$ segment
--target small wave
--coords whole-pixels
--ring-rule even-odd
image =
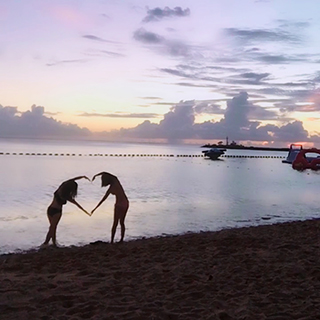
[[[24,220],[28,220],[29,218],[30,217],[22,216],[18,216],[16,217],[4,217],[0,218],[0,221],[9,222],[9,221]]]
[[[242,219],[240,220],[235,220],[236,223],[247,223],[252,221],[248,219]]]

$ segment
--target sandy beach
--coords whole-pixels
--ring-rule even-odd
[[[246,228],[138,240],[112,245],[108,243],[98,242],[81,247],[61,248],[56,249],[51,247],[22,254],[0,255],[0,316],[1,320],[12,319],[205,319],[211,320],[254,319],[280,320],[285,319],[320,319],[320,220],[315,220]]]

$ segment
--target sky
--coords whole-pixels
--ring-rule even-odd
[[[308,146],[320,145],[320,44],[317,0],[178,0],[162,1],[131,0],[0,0],[0,138],[104,139],[114,141],[160,141],[174,143],[197,141],[215,142],[228,140],[247,145],[285,146],[298,142]]]

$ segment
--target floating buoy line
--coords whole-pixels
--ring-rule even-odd
[[[105,156],[112,157],[200,157],[204,158],[205,156],[201,154],[199,155],[189,155],[183,154],[179,155],[167,154],[102,154],[98,153],[94,154],[84,154],[78,153],[80,154],[70,153],[50,153],[18,152],[20,153],[14,152],[0,152],[0,156],[12,155],[17,156],[52,156],[57,157],[55,156],[66,157],[86,156],[93,157],[107,157]],[[220,156],[220,158],[255,158],[282,159],[287,158],[283,156],[265,155],[266,156],[260,155],[227,155],[225,154]]]

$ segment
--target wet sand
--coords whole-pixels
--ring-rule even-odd
[[[51,247],[42,250],[20,254],[0,255],[0,319],[131,319],[194,319],[227,320],[236,319],[247,320],[320,319],[320,220],[310,220],[308,221],[201,233],[167,237],[144,239],[111,245],[107,243],[99,242],[82,247],[61,248],[55,249]]]

